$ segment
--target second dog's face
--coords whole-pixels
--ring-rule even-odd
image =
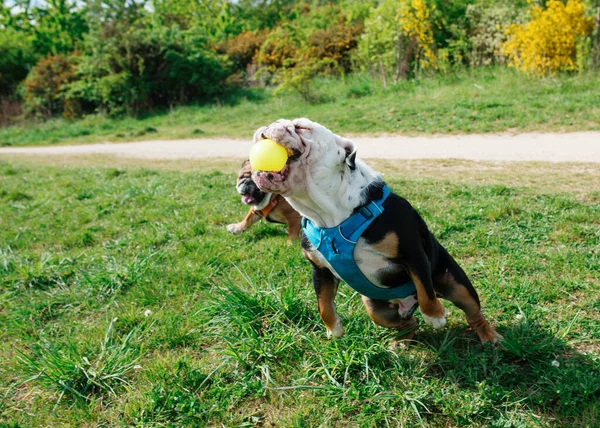
[[[260,205],[266,196],[265,192],[261,191],[252,179],[252,172],[250,164],[247,159],[243,164],[241,169],[238,174],[238,178],[236,186],[237,191],[242,197],[241,199],[244,204],[251,205]]]

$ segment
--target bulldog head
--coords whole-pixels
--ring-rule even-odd
[[[354,169],[356,153],[352,142],[335,134],[323,126],[304,118],[290,120],[281,119],[267,126],[259,128],[254,135],[254,142],[268,138],[285,147],[292,153],[283,169],[278,172],[255,171],[253,178],[260,189],[266,192],[278,193],[286,196],[306,190],[306,186],[312,181],[328,177],[335,173],[339,174],[346,168]]]
[[[354,144],[349,140],[333,133],[323,126],[304,118],[290,120],[282,119],[257,130],[254,135],[254,142],[267,138],[272,139],[278,144],[287,148],[291,155],[283,169],[277,172],[257,171],[253,172],[253,178],[258,187],[265,192],[282,194],[298,212],[314,221],[320,226],[328,225],[333,226],[346,218],[369,197],[368,190],[374,183],[382,183],[381,177],[365,164],[357,159]]]
[[[260,205],[267,196],[265,192],[261,191],[252,179],[252,171],[249,160],[245,160],[238,174],[236,189],[242,197],[241,199],[244,204],[249,205]]]

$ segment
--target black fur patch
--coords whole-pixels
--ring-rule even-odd
[[[353,212],[355,213],[367,205],[372,201],[381,199],[383,196],[383,187],[385,183],[380,179],[372,182],[362,189],[360,199],[362,202],[362,204],[356,207]]]

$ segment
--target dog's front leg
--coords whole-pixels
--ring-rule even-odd
[[[328,339],[341,337],[344,333],[341,319],[336,311],[335,298],[339,283],[339,279],[333,275],[329,269],[320,267],[311,261],[312,267],[312,279],[317,298],[319,314],[326,327]]]
[[[227,225],[227,230],[231,233],[236,234],[240,234],[246,230],[263,217],[255,213],[253,208],[250,209],[245,218],[241,222],[233,224]]]

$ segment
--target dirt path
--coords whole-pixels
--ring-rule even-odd
[[[397,159],[441,159],[448,158],[478,160],[505,161],[593,162],[600,162],[600,132],[577,132],[564,134],[554,133],[541,134],[537,133],[510,135],[475,135],[406,137],[400,136],[358,137],[352,138],[358,148],[359,157],[366,158]],[[83,155],[96,154],[113,155],[132,158],[167,159],[184,159],[226,157],[242,158],[247,156],[251,145],[250,141],[223,139],[189,139],[191,140],[153,141],[114,144],[108,143],[103,144],[10,148],[0,148],[0,154],[61,155]]]

